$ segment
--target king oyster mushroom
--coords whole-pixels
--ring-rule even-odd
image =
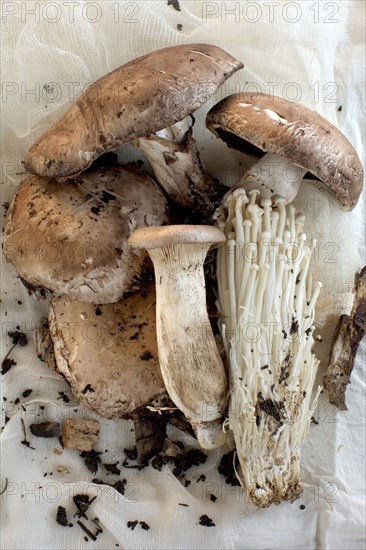
[[[296,196],[304,176],[307,170],[320,179],[336,196],[343,209],[352,210],[356,204],[361,193],[363,184],[363,169],[356,152],[344,135],[333,125],[318,114],[303,106],[280,98],[264,94],[239,93],[226,97],[210,110],[206,118],[207,127],[230,146],[243,151],[253,149],[267,153],[253,166],[247,170],[235,187],[244,187],[247,192],[259,188],[262,197],[266,199],[276,195],[285,198],[286,202],[291,202]]]
[[[156,325],[160,365],[167,390],[172,400],[187,417],[196,433],[198,441],[203,448],[210,449],[223,445],[226,439],[220,420],[227,407],[227,382],[225,369],[216,345],[207,314],[203,263],[209,249],[224,242],[225,236],[218,228],[210,226],[188,225],[171,225],[171,226],[137,229],[128,240],[133,249],[147,249],[154,265],[156,286]]]
[[[32,175],[21,183],[9,207],[5,226],[4,253],[7,259],[13,263],[20,276],[30,287],[47,289],[58,295],[66,295],[84,302],[100,303],[111,303],[120,300],[124,293],[138,288],[138,279],[149,265],[148,255],[143,251],[133,251],[128,246],[128,236],[139,227],[165,224],[169,219],[167,201],[163,193],[149,176],[135,168],[116,164],[106,168],[94,169],[61,184],[57,180]]]
[[[187,122],[180,123],[211,97],[222,83],[244,65],[216,46],[204,44],[189,44],[165,48],[148,54],[132,61],[101,78],[90,87],[63,116],[32,145],[26,157],[25,168],[32,173],[60,179],[75,176],[84,170],[100,155],[133,141],[147,156],[156,172],[158,180],[172,200],[197,211],[207,208],[211,211],[210,199],[216,200],[219,184],[210,178],[203,167]]]

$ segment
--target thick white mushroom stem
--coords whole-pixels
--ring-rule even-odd
[[[297,195],[300,188],[303,177],[307,171],[278,154],[266,153],[260,160],[247,170],[235,186],[235,188],[239,187],[243,187],[247,193],[255,189],[259,190],[262,198],[271,198],[275,196],[280,196],[285,198],[286,204],[291,203]]]
[[[142,151],[149,161],[153,169],[158,182],[172,201],[194,212],[200,213],[207,221],[216,208],[223,193],[223,187],[208,174],[200,158],[199,152],[192,134],[192,128],[189,124],[188,118],[170,127],[150,136],[136,140],[133,144]]]
[[[207,252],[212,244],[225,241],[224,235],[216,227],[187,225],[154,228],[158,231],[138,230],[130,237],[130,245],[134,247],[143,247],[147,249],[154,264],[156,287],[156,317],[159,360],[163,378],[170,397],[191,423],[196,433],[198,441],[203,448],[210,449],[223,445],[226,439],[220,419],[227,408],[227,379],[225,369],[218,351],[207,313],[203,265]],[[204,232],[212,234],[207,236]]]
[[[317,388],[313,400],[312,395],[319,360],[312,354],[314,322],[314,309],[321,285],[319,281],[312,286],[308,272],[312,249],[316,243],[306,244],[306,236],[302,231],[304,216],[295,217],[295,209],[290,206],[286,210],[283,197],[273,203],[268,199],[262,199],[260,207],[256,202],[258,190],[251,191],[248,198],[244,190],[239,188],[229,195],[216,214],[218,225],[227,236],[226,251],[223,246],[218,252],[218,271],[219,309],[222,316],[221,328],[228,360],[230,392],[229,413],[229,426],[233,432],[240,465],[238,477],[246,492],[248,500],[258,507],[265,507],[286,500],[293,501],[302,493],[302,481],[300,473],[300,448],[308,432],[311,419],[321,388]]]

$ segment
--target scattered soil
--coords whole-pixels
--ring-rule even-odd
[[[93,499],[90,499],[89,495],[85,494],[78,494],[73,496],[73,501],[77,509],[77,511],[74,515],[74,517],[82,518],[88,519],[86,512],[90,506],[90,504],[94,501],[96,497],[93,497]]]
[[[168,0],[167,3],[168,6],[172,6],[176,11],[181,11],[180,5],[178,0]]]
[[[193,466],[197,466],[206,462],[207,456],[204,452],[198,449],[192,449],[184,452],[184,447],[174,455],[168,454],[164,452],[160,453],[153,458],[151,462],[151,466],[159,471],[160,471],[164,465],[169,463],[173,464],[173,473],[181,482],[185,486],[189,486],[191,482],[185,478],[183,474]],[[204,474],[196,481],[201,481],[205,479]],[[177,449],[181,446],[176,445]]]
[[[9,358],[5,358],[2,363],[1,375],[2,374],[6,374],[13,366],[17,365],[17,362],[12,359]]]
[[[125,478],[121,480],[119,480],[114,483],[109,483],[102,480],[98,478],[94,478],[93,480],[92,478],[92,483],[98,484],[101,485],[107,485],[113,488],[121,494],[124,495],[127,482]]]
[[[211,518],[210,518],[205,514],[199,518],[199,525],[201,525],[207,527],[214,527],[215,525]]]
[[[60,525],[64,526],[68,526],[69,524],[67,517],[66,510],[64,507],[60,506],[58,506],[56,518],[57,523]]]
[[[117,466],[118,466],[118,462],[117,462],[113,464],[109,464],[103,463],[104,466],[107,471],[107,475],[110,474],[116,475],[120,475],[121,471]]]
[[[58,392],[60,397],[56,398],[58,399],[62,399],[65,403],[68,403],[70,400],[69,396],[62,391],[61,391],[59,392]]]
[[[22,347],[26,346],[28,343],[27,338],[25,334],[17,330],[16,331],[12,331],[8,332],[8,336],[12,339],[12,344],[14,345],[18,345]]]
[[[135,447],[131,448],[133,449],[128,449],[124,448],[124,452],[126,456],[129,460],[134,461],[137,459],[137,448]]]
[[[84,396],[87,392],[93,393],[96,391],[92,388],[91,384],[87,384],[81,392]]]
[[[97,452],[93,449],[90,451],[83,451],[79,454],[84,460],[86,466],[90,472],[94,474],[98,471],[99,465],[102,462],[99,455],[103,454],[101,452]]]
[[[153,359],[153,356],[151,352],[149,351],[145,351],[140,357],[141,360],[146,361],[150,361],[148,360]]]
[[[226,483],[232,486],[240,486],[240,483],[236,476],[233,464],[234,455],[234,451],[232,451],[222,456],[220,463],[218,467],[218,472],[226,478]]]

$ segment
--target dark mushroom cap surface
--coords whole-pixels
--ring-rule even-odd
[[[206,118],[207,127],[230,146],[245,151],[248,142],[262,151],[278,154],[315,175],[332,190],[345,210],[352,210],[357,202],[362,190],[364,173],[361,163],[354,148],[340,131],[332,124],[315,112],[301,105],[277,97],[264,94],[238,93],[225,98],[210,110]]]
[[[5,228],[4,253],[7,259],[13,263],[20,276],[32,287],[48,289],[58,295],[65,294],[84,302],[109,303],[119,301],[125,292],[133,290],[145,268],[151,265],[147,253],[141,250],[134,251],[128,247],[128,238],[137,227],[166,224],[169,220],[167,201],[163,193],[150,177],[137,169],[116,165],[87,172],[75,179],[62,183],[37,176],[30,176],[21,183],[9,207]]]
[[[98,80],[75,102],[65,114],[32,145],[26,157],[25,168],[32,173],[57,178],[63,178],[78,174],[90,166],[93,161],[102,154],[117,148],[123,144],[163,129],[185,118],[203,104],[227,78],[241,68],[243,64],[216,46],[204,44],[190,44],[164,48],[131,61]]]
[[[49,325],[55,353],[56,370],[65,376],[71,387],[74,396],[91,410],[106,418],[129,417],[140,407],[147,405],[154,399],[166,394],[159,364],[156,334],[155,307],[155,283],[147,283],[142,292],[127,295],[124,299],[114,304],[99,305],[87,304],[72,299],[66,296],[53,298],[50,310]]]

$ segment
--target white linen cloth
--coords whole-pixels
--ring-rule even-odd
[[[9,482],[2,498],[2,549],[116,548],[143,549],[359,549],[364,548],[365,492],[364,464],[365,448],[365,344],[360,351],[347,393],[349,411],[340,413],[328,404],[324,394],[314,415],[320,424],[313,425],[303,449],[302,468],[305,486],[301,500],[259,511],[247,503],[240,488],[228,486],[216,470],[221,452],[210,452],[207,463],[186,473],[192,483],[186,489],[173,475],[167,465],[160,473],[150,467],[140,471],[122,469],[121,477],[128,479],[124,497],[110,487],[90,484],[93,477],[76,451],[66,450],[56,455],[52,449],[61,447],[55,439],[31,438],[35,451],[20,444],[23,437],[21,417],[27,426],[33,422],[77,416],[96,417],[77,403],[58,400],[60,390],[71,396],[67,383],[35,356],[34,327],[48,306],[29,297],[12,266],[3,259],[1,269],[2,359],[11,345],[6,333],[17,326],[28,335],[29,345],[11,352],[18,364],[2,377],[3,414],[11,418],[2,432],[1,489]],[[364,1],[240,1],[234,2],[181,0],[168,4],[167,0],[144,1],[3,1],[1,6],[3,29],[1,40],[2,72],[2,92],[1,203],[9,201],[23,177],[21,161],[32,142],[67,109],[85,86],[129,60],[156,49],[175,44],[205,42],[222,47],[246,64],[197,113],[195,135],[209,171],[228,185],[234,185],[250,161],[219,142],[203,127],[206,111],[221,98],[236,91],[266,91],[306,105],[336,124],[354,145],[364,165],[365,53],[364,33],[365,5]],[[314,276],[324,283],[319,310],[319,330],[326,336],[321,353],[326,358],[335,317],[351,308],[353,275],[365,259],[365,217],[364,199],[351,214],[340,212],[334,199],[319,184],[304,183],[296,203],[307,215],[306,231],[319,239],[319,260],[313,263]],[[96,449],[103,452],[102,462],[124,461],[123,449],[134,445],[131,422],[101,420],[101,437]],[[84,540],[84,534],[71,517],[72,496],[83,491],[99,496],[90,508],[90,516],[99,518],[104,531],[95,542]],[[62,527],[55,522],[57,506],[65,506],[74,528]],[[137,519],[148,523],[151,530],[127,529],[127,522]],[[135,158],[137,154],[127,145],[119,155],[124,162]],[[204,513],[214,521],[215,527],[207,528],[197,524]],[[96,477],[114,481],[101,467]],[[34,391],[25,399],[21,395],[28,387]],[[193,447],[195,443],[186,436],[181,439]],[[68,473],[56,472],[59,465],[67,469]],[[171,429],[172,438],[182,435]],[[203,473],[207,480],[195,481]],[[19,396],[21,404],[12,403]],[[210,493],[218,498],[212,503]]]

